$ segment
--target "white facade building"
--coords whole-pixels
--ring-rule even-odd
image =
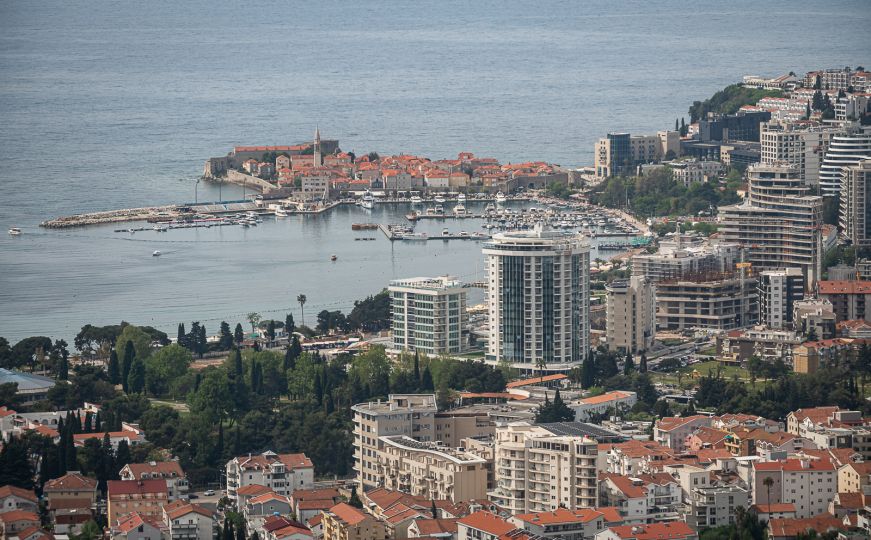
[[[391,281],[388,288],[391,300],[393,345],[395,349],[413,351],[434,355],[461,353],[464,349],[462,333],[468,319],[466,308],[466,290],[459,281],[449,276],[441,276],[436,278],[422,277]]]
[[[844,168],[858,164],[860,160],[871,157],[871,131],[864,130],[858,126],[850,125],[841,133],[833,136],[821,167],[820,174],[820,185],[823,196],[834,196],[840,193],[843,173]]]
[[[589,308],[590,304],[589,272],[590,264],[590,245],[583,236],[566,232],[546,231],[538,226],[533,231],[515,231],[496,234],[484,247],[488,277],[489,329],[487,361],[495,364],[505,360],[521,371],[531,372],[543,363],[548,371],[567,371],[581,363],[586,357],[590,342]]]
[[[769,165],[779,162],[784,162],[797,166],[800,179],[807,185],[815,187],[819,185],[820,179],[820,167],[832,137],[837,132],[837,128],[830,126],[824,126],[807,122],[794,122],[772,121],[760,125],[761,163]]]
[[[227,496],[232,499],[236,499],[236,490],[242,487],[255,484],[267,487],[280,495],[288,496],[292,495],[295,489],[307,489],[312,487],[314,480],[314,468],[310,459],[304,454],[278,454],[268,451],[261,454],[235,457],[226,464],[227,489]]]

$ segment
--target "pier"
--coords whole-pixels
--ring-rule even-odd
[[[413,232],[407,229],[396,229],[379,223],[378,227],[388,240],[393,241],[419,242],[437,240],[486,240],[490,238],[490,235],[478,232],[474,233],[460,234],[449,234],[427,235]]]

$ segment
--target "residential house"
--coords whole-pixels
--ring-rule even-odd
[[[168,494],[166,482],[161,479],[150,479],[152,480],[108,481],[108,520],[111,526],[120,518],[132,512],[136,512],[147,518],[153,518],[160,519],[163,514],[163,505],[168,502]]]
[[[625,523],[630,524],[641,524],[678,519],[678,505],[683,501],[679,482],[668,473],[640,474],[632,477],[609,473],[604,473],[600,476],[599,491],[599,500],[602,505],[617,508]]]
[[[127,480],[164,479],[167,485],[169,500],[173,501],[180,496],[187,493],[189,485],[185,474],[180,465],[177,461],[172,461],[158,462],[153,461],[146,463],[132,463],[124,466],[119,473],[120,480]]]
[[[765,462],[759,461],[752,464],[752,473],[751,482],[753,504],[791,503],[795,505],[797,518],[808,518],[827,511],[829,503],[838,491],[836,467],[829,460],[804,455],[798,458],[790,458],[779,461]]]
[[[850,493],[871,494],[871,462],[865,462],[853,463],[851,462],[844,465],[838,469],[837,489],[838,493]]]
[[[163,507],[163,521],[168,527],[170,540],[212,540],[217,530],[217,523],[213,512],[202,506],[179,500],[168,504]]]
[[[568,406],[575,411],[575,421],[588,421],[599,416],[604,416],[622,411],[627,411],[633,407],[637,401],[637,393],[629,391],[612,391],[596,396],[581,399],[578,401],[568,403]]]
[[[310,459],[304,454],[278,454],[268,451],[262,454],[237,457],[229,461],[226,466],[227,484],[227,494],[231,499],[236,497],[236,491],[240,488],[253,484],[264,486],[281,495],[290,497],[296,489],[310,488],[314,480],[314,468]]]
[[[341,494],[337,488],[325,488],[323,489],[296,489],[290,499],[293,513],[299,521],[303,522],[312,517],[332,507],[343,499]]]
[[[611,527],[597,534],[594,540],[698,540],[698,534],[684,522],[677,521],[675,522],[647,524],[643,525],[628,525]]]
[[[146,515],[138,512],[134,512],[128,514],[123,517],[114,525],[110,528],[110,535],[113,540],[165,540],[165,534],[167,527],[160,521],[153,516]]]
[[[58,513],[66,516],[62,521],[77,521],[82,518],[73,517],[85,514],[90,517],[92,510],[95,506],[97,498],[97,480],[84,476],[78,472],[70,472],[63,476],[50,480],[43,486],[43,496],[47,503],[48,510],[55,521],[59,520]]]
[[[419,518],[414,520],[408,529],[408,538],[418,538],[422,537],[433,538],[439,538],[447,540],[452,540],[456,538],[458,533],[458,518]]]
[[[622,517],[613,508],[599,509],[590,508],[571,510],[560,508],[550,512],[540,512],[516,515],[509,520],[518,527],[544,538],[557,538],[563,540],[592,540],[596,534],[608,527],[622,524]]]
[[[384,523],[365,511],[356,508],[346,503],[340,503],[322,513],[323,540],[387,540],[388,536]]]
[[[654,435],[653,440],[678,452],[684,452],[687,437],[693,433],[697,428],[704,427],[710,427],[712,422],[711,416],[694,415],[687,417],[668,417],[660,419],[656,424],[654,428]]]
[[[0,512],[4,512],[12,510],[23,510],[31,512],[38,512],[38,500],[36,496],[32,491],[10,485],[0,487]]]
[[[516,529],[515,525],[508,521],[490,512],[481,510],[464,517],[457,521],[457,540],[498,540],[508,533]]]
[[[15,536],[19,533],[27,529],[34,527],[39,527],[41,522],[39,517],[36,513],[24,510],[11,510],[0,513],[0,538],[5,538]]]

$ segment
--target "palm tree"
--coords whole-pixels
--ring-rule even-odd
[[[305,294],[299,294],[297,297],[297,301],[300,305],[301,307],[301,317],[302,325],[305,325],[304,312],[304,306],[307,300],[307,298]]]
[[[766,477],[763,481],[763,485],[767,488],[767,503],[770,507],[771,503],[770,496],[771,487],[774,485],[774,481],[772,477],[768,476],[770,477]]]
[[[539,357],[536,361],[536,368],[539,370],[540,382],[543,385],[544,372],[547,366],[546,361],[543,357]]]
[[[247,313],[247,320],[251,325],[252,329],[252,333],[256,332],[256,325],[260,322],[261,318],[259,314],[255,312]]]

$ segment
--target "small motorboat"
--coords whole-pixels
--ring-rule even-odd
[[[162,255],[161,251],[157,250],[155,250],[152,254],[153,257],[158,257]]]
[[[289,215],[288,211],[283,207],[279,207],[275,209],[275,216],[278,217],[288,217]]]
[[[337,259],[337,255],[333,254],[332,256],[331,254],[330,260],[332,261],[336,261]]]
[[[422,200],[420,196],[416,195],[413,195],[410,200],[412,204],[421,204],[422,202]]]
[[[8,234],[14,236],[21,235],[22,233],[21,229],[17,227],[13,227],[8,230]]]
[[[439,204],[443,204],[445,203],[445,199],[443,196],[439,195],[434,198],[434,202],[435,202]]]

